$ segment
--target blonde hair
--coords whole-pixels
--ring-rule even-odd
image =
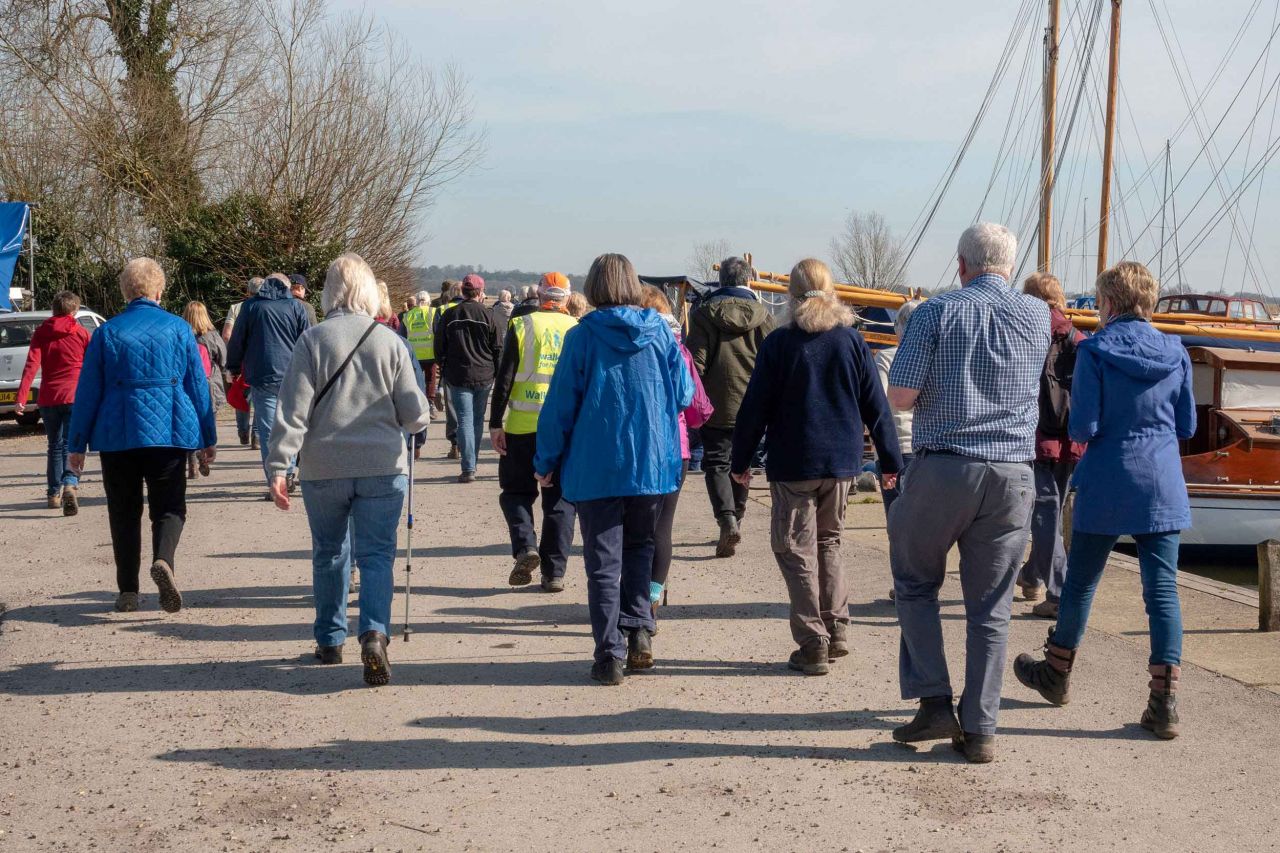
[[[589,305],[585,296],[580,292],[575,291],[569,295],[565,305],[566,312],[575,319],[579,319],[589,312]]]
[[[165,276],[163,270],[156,261],[148,257],[139,257],[131,260],[125,265],[119,276],[119,285],[122,296],[127,302],[144,297],[158,302],[165,287]]]
[[[853,322],[853,312],[837,300],[832,273],[824,262],[810,257],[798,263],[791,269],[789,287],[793,323],[802,330],[812,333],[824,332],[839,326],[851,326]]]
[[[622,254],[608,253],[597,257],[592,263],[583,288],[583,292],[590,303],[597,308],[611,306],[629,306],[638,307],[644,294],[633,264]]]
[[[1159,296],[1159,282],[1144,265],[1131,261],[1125,261],[1101,273],[1096,280],[1096,291],[1100,306],[1105,300],[1107,315],[1111,318],[1127,315],[1135,315],[1145,319],[1151,319]]]
[[[1032,274],[1025,280],[1023,288],[1024,293],[1035,297],[1053,307],[1065,310],[1066,302],[1060,280],[1049,272],[1037,272]]]
[[[395,313],[389,295],[388,285],[382,280],[378,280],[377,283],[380,299],[380,307],[377,315],[377,319],[385,321],[389,320]]]
[[[183,313],[183,318],[192,328],[195,334],[199,336],[214,330],[214,326],[210,319],[206,306],[200,301],[194,300],[187,303]]]
[[[344,253],[336,258],[329,266],[326,274],[322,297],[322,307],[326,315],[336,309],[373,317],[378,315],[381,305],[381,299],[374,273],[362,257],[354,253]]]
[[[640,308],[652,308],[659,313],[669,315],[673,313],[670,302],[662,291],[655,287],[644,287],[644,291],[640,301]]]

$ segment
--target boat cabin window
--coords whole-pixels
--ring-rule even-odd
[[[1245,319],[1245,313],[1246,305],[1241,302],[1233,302],[1230,303],[1228,317],[1235,319]],[[1250,304],[1248,307],[1250,318],[1252,315],[1252,307]]]

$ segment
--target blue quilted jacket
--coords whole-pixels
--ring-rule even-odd
[[[192,449],[216,445],[217,437],[210,393],[199,351],[189,325],[149,299],[135,299],[127,308],[96,331],[87,349],[76,392],[67,452],[84,454],[87,445],[97,451],[118,451],[146,447],[174,447]]]

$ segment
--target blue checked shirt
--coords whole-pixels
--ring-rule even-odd
[[[988,274],[977,277],[964,287],[929,299],[912,314],[890,372],[890,385],[920,391],[914,410],[912,437],[913,451],[946,451],[990,461],[1019,462],[1034,460],[1040,378],[1050,342],[1050,311],[1043,301],[1014,291],[1002,276]]]

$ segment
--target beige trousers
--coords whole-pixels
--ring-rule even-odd
[[[848,624],[848,589],[841,562],[841,535],[852,479],[826,479],[771,483],[772,504],[771,545],[788,590],[791,611],[790,624],[794,640],[800,646],[817,639],[829,638],[836,622]]]

